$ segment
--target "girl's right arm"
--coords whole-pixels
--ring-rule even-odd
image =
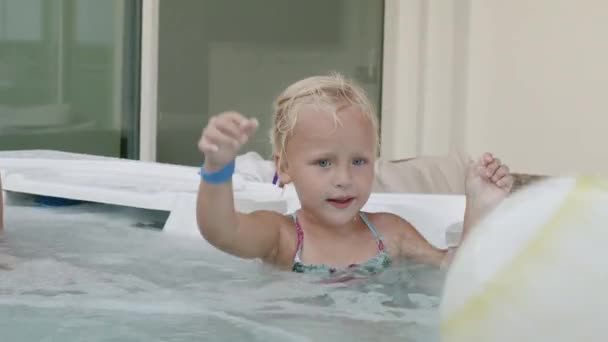
[[[234,206],[233,190],[231,178],[234,160],[239,149],[257,129],[257,121],[253,119],[248,119],[238,113],[232,112],[225,112],[211,118],[203,133],[198,145],[199,149],[205,154],[205,162],[201,172],[201,178],[197,200],[197,223],[202,236],[213,245],[219,249],[239,257],[248,258],[261,258],[271,262],[276,258],[280,237],[280,228],[283,217],[277,213],[268,211],[259,211],[248,214],[236,213]]]

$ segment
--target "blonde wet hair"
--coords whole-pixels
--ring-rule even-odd
[[[346,106],[353,106],[359,109],[371,123],[374,131],[374,148],[377,155],[379,145],[378,120],[374,109],[364,90],[354,82],[337,73],[332,73],[328,75],[313,76],[296,82],[286,88],[277,98],[274,103],[273,121],[270,136],[272,147],[273,155],[278,165],[283,165],[287,141],[295,126],[303,106],[312,105],[326,112],[332,116],[337,126],[340,122],[337,113]]]

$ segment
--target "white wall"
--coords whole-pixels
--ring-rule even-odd
[[[394,43],[418,57],[419,76],[414,71],[400,76],[402,84],[414,84],[418,88],[414,91],[408,89],[392,90],[397,93],[414,94],[411,98],[416,104],[402,105],[385,114],[385,125],[390,125],[394,131],[408,132],[414,136],[406,147],[397,139],[388,139],[388,144],[383,150],[388,157],[400,157],[413,154],[440,154],[459,148],[475,154],[488,150],[496,153],[517,171],[551,174],[608,173],[608,114],[608,2],[600,0],[509,0],[410,0],[404,5],[418,7],[417,32],[413,39],[405,33],[394,34]],[[402,67],[411,63],[411,59],[392,61]]]
[[[467,148],[477,152],[484,148],[491,149],[504,156],[515,168],[543,173],[608,172],[608,49],[608,2],[601,0],[537,0],[533,1],[517,0],[504,1],[494,0],[474,0],[471,5],[468,97]]]

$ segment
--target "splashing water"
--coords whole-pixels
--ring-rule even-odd
[[[167,214],[90,204],[70,207],[46,208],[18,205],[8,207],[6,211],[7,232],[0,240],[0,328],[4,340],[131,341],[153,340],[174,341],[224,341],[241,340],[254,341],[387,340],[438,341],[438,288],[442,282],[442,275],[421,267],[406,265],[398,266],[364,283],[322,285],[309,276],[273,270],[255,261],[240,260],[211,248],[199,238],[186,238],[163,234],[159,229]]]

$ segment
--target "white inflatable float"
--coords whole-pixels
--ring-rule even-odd
[[[517,341],[575,341],[596,342],[608,340],[608,316],[605,311],[608,306],[608,260],[606,250],[608,238],[608,181],[597,178],[565,178],[550,180],[522,191],[509,198],[475,229],[460,249],[449,272],[442,301],[441,324],[442,342],[484,341],[488,342]]]
[[[162,229],[170,234],[199,235],[195,219],[195,202],[199,181],[198,168],[53,151],[36,150],[0,152],[0,168],[3,172],[3,185],[8,194],[22,193],[109,204],[170,212],[169,217]],[[443,248],[447,244],[445,236],[446,228],[461,222],[464,209],[464,197],[451,195],[391,194],[373,194],[364,210],[393,212],[411,221],[431,243]],[[292,212],[300,206],[293,188],[283,190],[268,182],[253,181],[256,172],[268,167],[266,160],[255,161],[249,158],[237,158],[237,171],[233,178],[236,209],[247,212],[258,209],[267,209],[285,213]]]

